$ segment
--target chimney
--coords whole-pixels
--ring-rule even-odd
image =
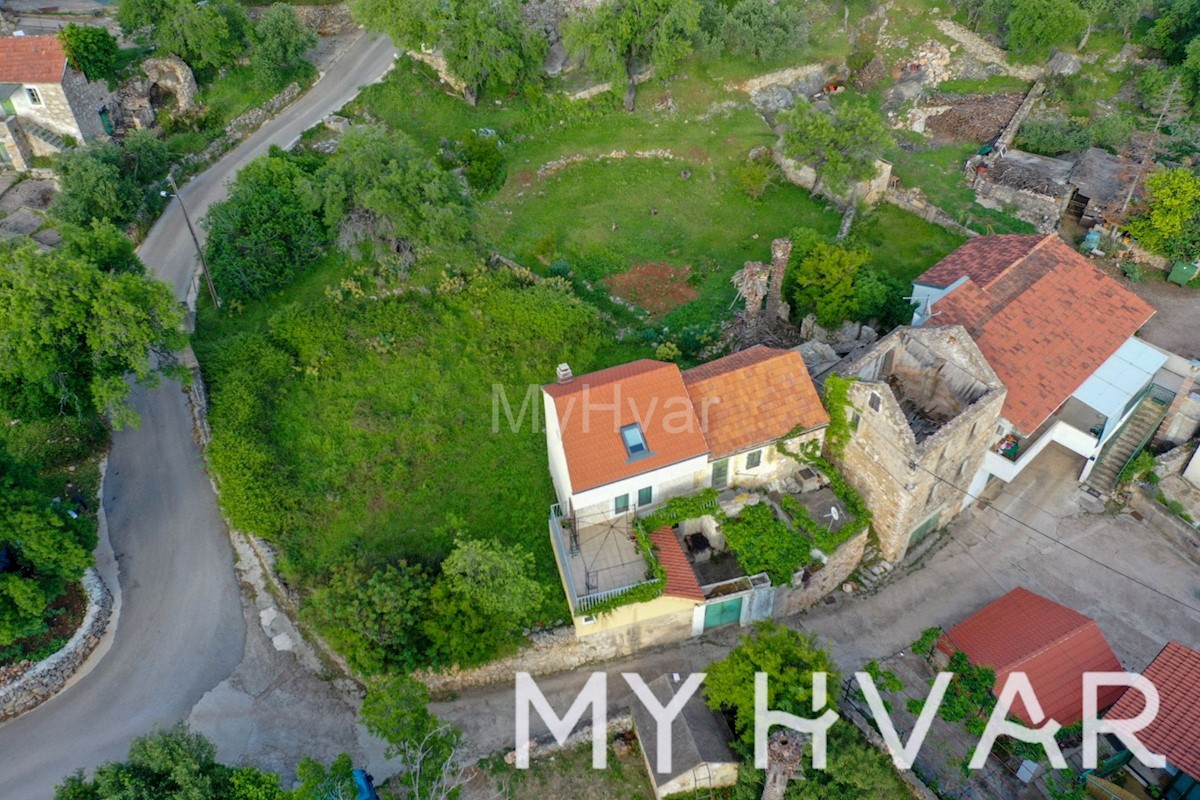
[[[557,367],[556,373],[557,383],[562,384],[568,383],[573,380],[573,376],[571,368],[568,363],[560,363]]]

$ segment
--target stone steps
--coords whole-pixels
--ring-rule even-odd
[[[1160,423],[1166,411],[1165,406],[1147,397],[1142,400],[1137,410],[1117,435],[1117,439],[1101,454],[1100,459],[1086,480],[1086,485],[1102,493],[1111,493],[1116,486],[1121,472],[1142,445],[1153,433]]]
[[[25,120],[22,120],[20,124],[23,131],[28,135],[36,138],[60,152],[66,150],[67,146],[65,140],[59,135],[43,127]]]

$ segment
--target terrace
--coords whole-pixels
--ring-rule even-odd
[[[1083,444],[1090,448],[1098,441],[1105,428],[1107,417],[1076,398],[1072,396],[1030,435],[1026,437],[1013,433],[1006,435],[996,446],[996,452],[1010,461],[1016,462],[1033,449],[1037,442],[1058,426],[1064,425],[1073,430],[1065,432],[1059,427],[1057,435],[1070,434],[1080,439]],[[1082,440],[1082,434],[1090,438],[1091,442]]]
[[[555,552],[573,613],[583,614],[603,602],[626,593],[638,586],[654,582],[649,561],[637,539],[634,529],[634,512],[607,519],[602,515],[578,514],[566,517],[558,503],[551,507],[549,522]]]

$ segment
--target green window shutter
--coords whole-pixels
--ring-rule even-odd
[[[652,487],[646,487],[638,490],[638,504],[640,508],[652,504],[653,500],[653,491]]]
[[[762,457],[762,450],[756,450],[746,455],[746,469],[755,469],[760,466]]]

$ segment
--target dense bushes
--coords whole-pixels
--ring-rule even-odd
[[[328,237],[324,222],[317,212],[317,202],[312,189],[312,178],[294,159],[277,149],[270,154],[252,162],[239,172],[226,200],[213,204],[203,222],[210,232],[206,241],[206,255],[218,294],[228,300],[245,300],[261,296],[289,282],[296,272],[309,266],[319,257]]]
[[[767,0],[740,0],[721,16],[720,35],[729,52],[764,60],[776,58],[792,50],[803,47],[808,41],[808,25],[800,8],[787,2],[771,2]]]
[[[95,545],[95,526],[85,518],[67,515],[68,506],[52,501],[50,496],[36,488],[32,474],[20,468],[0,443],[0,651],[20,639],[38,634],[47,629],[47,614],[50,606],[65,590],[68,584],[79,580],[91,563],[91,551]]]
[[[120,144],[110,143],[96,144],[72,150],[60,156],[56,164],[61,188],[50,209],[52,214],[68,224],[83,227],[90,225],[93,219],[107,220],[119,226],[153,217],[161,207],[160,188],[168,167],[168,153],[165,145],[149,129],[131,132]]]

